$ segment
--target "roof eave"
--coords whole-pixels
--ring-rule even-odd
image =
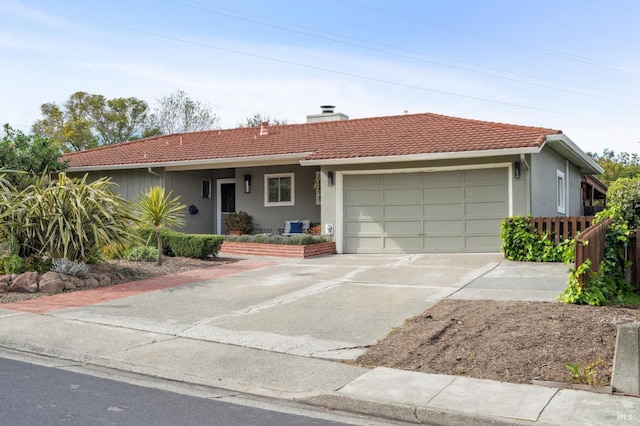
[[[139,169],[154,168],[163,167],[167,171],[196,170],[206,168],[214,169],[218,168],[263,166],[293,164],[298,164],[301,159],[311,154],[309,151],[304,153],[296,153],[276,155],[237,157],[214,159],[188,160],[168,162],[161,162],[139,163],[107,165],[89,166],[69,167],[67,172],[86,172],[112,170]]]
[[[576,145],[570,138],[563,134],[558,134],[556,135],[549,135],[547,136],[543,145],[548,145],[557,152],[566,158],[581,169],[581,174],[600,174],[604,173],[604,169],[600,166],[589,156]]]
[[[462,159],[481,158],[503,156],[539,153],[540,147],[526,147],[524,148],[516,148],[473,151],[450,152],[384,156],[344,158],[322,159],[303,160],[299,163],[304,166],[341,165],[384,163],[407,162],[439,160]]]

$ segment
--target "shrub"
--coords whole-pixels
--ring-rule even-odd
[[[229,235],[224,237],[225,240],[231,242],[248,242],[253,243],[276,244],[301,245],[307,245],[321,243],[329,241],[331,240],[327,237],[321,236],[316,236],[305,234],[295,234],[297,235],[283,236],[275,235],[277,236],[261,235],[243,235],[237,236]]]
[[[19,256],[15,254],[10,255],[3,255],[0,259],[0,271],[4,274],[19,274],[25,271],[24,264],[24,260]]]
[[[103,246],[108,245],[127,244],[135,239],[136,235],[131,231],[135,219],[129,211],[126,200],[116,195],[111,189],[116,185],[106,178],[88,183],[86,174],[82,179],[72,179],[61,173],[56,181],[48,181],[46,175],[42,176],[37,184],[33,184],[20,192],[11,187],[5,187],[9,191],[0,196],[0,234],[6,236],[13,253],[25,257],[36,254],[84,262],[97,258]]]
[[[611,217],[615,220],[609,227],[606,234],[605,252],[597,273],[590,271],[591,260],[587,259],[583,264],[570,270],[569,283],[566,289],[558,298],[564,303],[596,305],[605,305],[617,301],[622,301],[622,296],[631,291],[631,286],[625,281],[625,268],[629,265],[626,260],[625,251],[629,236],[627,224],[617,209],[608,209],[598,214],[595,218],[598,222],[607,217]]]
[[[179,256],[202,259],[212,256],[216,256],[224,239],[222,236],[210,234],[189,234],[178,232],[168,229],[161,229],[163,254],[169,256]],[[155,229],[144,228],[139,230],[140,234],[147,245],[154,245]]]
[[[252,216],[246,212],[242,211],[233,212],[223,219],[223,223],[226,228],[230,231],[240,231],[246,234],[250,234],[254,229]]]
[[[640,178],[619,178],[609,186],[607,194],[607,201],[609,208],[618,208],[622,217],[628,224],[631,229],[636,229],[640,228]]]
[[[127,249],[124,253],[124,258],[131,261],[140,261],[151,262],[157,260],[158,250],[156,247],[150,246],[137,246]]]
[[[82,277],[86,276],[89,272],[89,267],[85,263],[72,261],[64,258],[63,258],[53,260],[51,270],[57,272],[78,277]]]
[[[563,262],[568,263],[573,260],[574,254],[575,241],[571,238],[562,241],[557,245],[544,234],[540,235],[530,232],[530,224],[527,218],[517,216],[513,216],[502,221],[500,226],[502,243],[501,250],[505,255],[506,259],[518,261],[547,262]]]

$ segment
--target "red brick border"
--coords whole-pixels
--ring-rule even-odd
[[[229,242],[225,241],[222,245],[219,254],[238,255],[269,256],[291,258],[306,258],[323,255],[336,254],[336,249],[335,242],[328,242],[306,245],[294,245],[272,244],[259,243],[237,242]]]

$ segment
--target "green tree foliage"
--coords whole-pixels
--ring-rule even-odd
[[[27,135],[20,131],[14,129],[8,124],[4,124],[4,135],[0,141],[0,169],[15,172],[7,175],[7,179],[14,185],[25,187],[34,182],[34,178],[46,172],[53,172],[64,171],[67,167],[67,163],[59,161],[62,153],[58,146],[49,139],[41,135]]]
[[[126,246],[140,241],[133,229],[136,219],[131,213],[127,202],[113,192],[115,184],[105,177],[87,184],[86,177],[79,179],[68,178],[65,173],[60,173],[56,181],[49,181],[46,176],[42,176],[39,182],[19,191],[4,181],[0,190],[0,236],[7,240],[13,253],[25,258],[34,255],[47,255],[52,258],[64,258],[72,261],[87,262],[95,259],[103,246],[108,245],[115,247]]]
[[[263,114],[259,113],[255,113],[251,116],[246,118],[246,121],[243,123],[239,123],[237,127],[243,128],[256,127],[260,127],[263,122],[267,122],[271,125],[284,125],[288,123],[287,120],[275,118],[268,115]]]
[[[152,226],[155,230],[158,250],[157,265],[162,265],[162,247],[163,249],[161,229],[163,226],[174,227],[179,227],[184,226],[184,214],[186,207],[179,202],[180,196],[171,199],[172,191],[165,195],[165,190],[163,187],[155,186],[150,188],[138,197],[137,205],[141,222]]]
[[[214,113],[209,105],[192,99],[183,90],[179,90],[175,92],[159,99],[155,108],[148,127],[148,136],[155,132],[161,134],[169,134],[218,129],[220,120],[218,116]]]
[[[608,189],[608,205],[612,208],[617,209],[622,217],[627,223],[630,229],[640,229],[640,177],[631,178],[623,177],[611,183]]]
[[[149,120],[147,102],[133,97],[108,99],[103,96],[80,91],[71,95],[69,99],[61,106],[54,103],[46,103],[41,106],[42,119],[36,121],[31,128],[34,133],[46,136],[68,151],[78,151],[140,138],[148,132]]]
[[[602,154],[588,152],[588,153],[604,170],[604,174],[597,176],[604,184],[608,185],[622,177],[631,178],[640,176],[640,156],[635,153],[630,154],[625,152],[615,153],[613,150],[605,149]]]

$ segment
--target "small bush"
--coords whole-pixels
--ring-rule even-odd
[[[315,236],[307,234],[295,234],[297,235],[283,236],[275,235],[277,236],[259,235],[243,235],[237,236],[229,235],[224,237],[225,240],[231,242],[248,242],[253,243],[276,244],[299,245],[305,245],[316,244],[330,241],[329,237],[319,236]]]
[[[221,245],[223,241],[223,237],[218,235],[204,234],[189,234],[174,232],[166,235],[167,242],[173,255],[200,259],[204,259],[211,256],[215,257],[218,253]]]
[[[528,219],[518,216],[514,216],[503,220],[500,226],[502,243],[501,250],[505,255],[506,259],[518,261],[547,262],[563,262],[568,263],[573,261],[575,241],[570,237],[557,245],[549,239],[546,234],[540,235],[530,232],[530,225]]]
[[[89,267],[85,263],[72,261],[64,258],[54,259],[52,263],[51,271],[57,272],[78,277],[82,277],[86,276],[89,272]]]
[[[129,249],[129,246],[124,244],[110,244],[103,247],[102,252],[102,259],[106,260],[110,260],[120,258],[122,258],[127,249]]]
[[[124,253],[124,258],[131,261],[140,261],[151,262],[157,260],[158,251],[156,247],[148,246],[137,246],[127,249]]]
[[[4,274],[19,274],[25,271],[24,264],[24,260],[19,256],[15,254],[11,255],[3,255],[0,259],[0,271]]]

